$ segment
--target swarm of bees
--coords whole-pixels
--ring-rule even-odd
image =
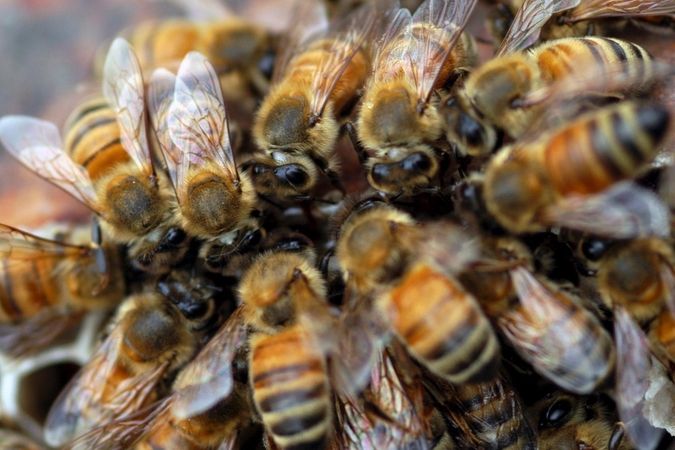
[[[47,414],[42,435],[23,436],[9,425],[0,430],[2,448],[129,449],[579,449],[610,450],[666,448],[675,432],[675,253],[671,228],[673,166],[658,162],[672,142],[675,108],[651,93],[675,74],[673,66],[618,35],[633,26],[651,33],[672,33],[675,4],[672,0],[495,0],[487,2],[494,57],[479,63],[477,39],[465,30],[478,0],[429,0],[401,6],[397,0],[345,1],[297,1],[291,26],[279,34],[252,17],[238,16],[217,2],[184,2],[188,11],[211,20],[173,19],[127,29],[106,46],[96,65],[102,92],[74,109],[61,136],[56,125],[30,116],[0,117],[0,142],[21,164],[75,197],[93,212],[92,224],[27,231],[0,224],[0,353],[19,362],[44,352],[93,311],[110,313],[92,356],[64,387]]]

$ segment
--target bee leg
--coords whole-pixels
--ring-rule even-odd
[[[617,422],[614,426],[611,433],[608,445],[608,450],[618,450],[625,436],[625,425],[621,422]]]
[[[456,68],[446,82],[444,86],[448,91],[451,91],[454,85],[461,79],[469,75],[470,72],[468,68]]]
[[[347,133],[352,144],[352,146],[359,158],[359,160],[362,166],[365,165],[369,158],[369,156],[363,147],[358,140],[354,126],[351,122],[346,122],[344,127]]]
[[[95,254],[95,259],[99,273],[101,276],[101,282],[96,286],[92,292],[92,295],[96,295],[102,291],[108,284],[110,280],[110,272],[108,265],[107,256],[102,245],[102,235],[99,222],[98,217],[94,217],[92,225],[92,244]]]
[[[328,267],[330,260],[334,255],[334,248],[329,248],[321,259],[319,267],[320,271],[324,276],[324,279],[327,279],[328,271]]]

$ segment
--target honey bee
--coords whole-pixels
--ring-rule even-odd
[[[480,309],[474,297],[463,289],[451,274],[457,271],[473,252],[467,237],[457,226],[447,223],[418,224],[408,215],[382,203],[362,202],[357,204],[345,215],[346,219],[338,231],[336,253],[347,284],[361,294],[357,301],[374,303],[370,313],[385,323],[406,345],[411,354],[436,374],[454,383],[477,382],[490,379],[495,375],[499,362],[499,345],[491,325]],[[426,298],[421,304],[419,298]]]
[[[238,170],[230,141],[227,115],[222,99],[222,93],[213,67],[201,53],[191,52],[184,58],[176,76],[161,68],[153,74],[148,91],[151,115],[158,137],[159,145],[166,164],[179,206],[176,219],[189,235],[211,242],[215,245],[231,243],[241,231],[258,228],[255,206],[257,199],[253,184],[247,173]]]
[[[96,428],[65,447],[71,449],[105,448],[109,450],[123,450],[128,448],[174,450],[184,449],[205,450],[216,448],[240,448],[237,444],[239,435],[251,426],[253,408],[250,390],[245,379],[239,379],[231,364],[239,354],[247,339],[247,328],[241,308],[237,308],[217,333],[179,373],[167,397],[133,414]]]
[[[475,45],[471,36],[463,31],[476,1],[442,1],[426,0],[411,17],[408,9],[399,9],[378,46],[374,60],[374,69],[368,80],[357,120],[358,139],[367,151],[374,152],[365,166],[370,184],[377,189],[388,194],[411,193],[428,187],[439,173],[440,159],[435,143],[442,136],[442,125],[434,92],[445,85],[458,74],[468,71],[476,62]]]
[[[659,360],[667,366],[669,373],[675,373],[675,337],[672,332],[675,330],[675,319],[672,314],[668,309],[664,309],[649,326],[649,336],[652,350]]]
[[[617,183],[633,177],[649,162],[653,159],[670,128],[671,116],[668,110],[659,105],[623,102],[618,104],[585,114],[571,122],[525,139],[501,150],[486,165],[484,174],[483,197],[487,211],[507,230],[517,233],[540,231],[547,225],[558,225],[604,237],[617,238],[628,238],[643,234],[667,235],[669,231],[664,205],[656,195],[629,182]]]
[[[543,450],[550,450],[564,448],[580,448],[592,450],[606,449],[611,450],[628,450],[632,448],[629,441],[624,436],[625,430],[617,421],[614,402],[602,394],[595,394],[587,396],[575,396],[558,390],[548,395],[532,407],[532,414],[539,422],[539,448]]]
[[[484,262],[486,267],[463,271],[458,277],[469,292],[479,299],[483,307],[499,328],[506,339],[525,360],[533,365],[535,370],[562,388],[580,394],[589,394],[607,379],[614,367],[615,355],[611,337],[602,327],[598,319],[585,308],[581,300],[571,292],[560,289],[532,273],[532,256],[525,246],[511,237],[484,241],[484,251],[493,262]]]
[[[45,439],[51,446],[60,446],[96,427],[136,412],[156,400],[161,391],[162,382],[188,362],[198,349],[199,341],[194,331],[203,328],[202,320],[189,321],[168,301],[157,293],[144,293],[129,297],[121,306],[116,314],[113,328],[87,364],[71,381],[52,406],[45,424]]]
[[[113,307],[123,298],[125,286],[124,279],[118,267],[117,255],[106,247],[105,254],[100,253],[104,248],[96,248],[94,244],[83,245],[78,229],[70,230],[69,236],[59,236],[55,239],[42,238],[5,225],[0,225],[0,252],[2,259],[0,266],[3,281],[0,293],[0,349],[7,354],[20,357],[34,352],[47,346],[61,333],[79,320],[83,311]],[[75,243],[67,243],[60,239],[71,237]]]
[[[599,261],[599,266],[597,274],[598,290],[606,304],[610,307],[620,305],[629,311],[631,315],[639,324],[644,325],[650,322],[664,310],[675,311],[675,254],[670,243],[660,238],[644,238],[617,243],[611,246]]]
[[[375,449],[426,448],[426,442],[440,440],[445,427],[426,420],[431,406],[425,404],[424,392],[421,373],[403,347],[393,340],[389,345],[381,350],[373,367],[368,386],[361,394],[359,398],[337,394],[335,404],[337,424],[337,432],[333,447],[337,449],[359,449],[370,448]],[[444,447],[434,447],[440,449]]]
[[[51,123],[25,116],[6,116],[0,119],[0,140],[11,154],[32,171],[74,196],[97,214],[104,232],[114,243],[130,244],[130,256],[142,268],[152,271],[159,271],[181,259],[186,249],[186,234],[170,224],[171,210],[174,201],[166,177],[154,168],[146,127],[145,89],[138,61],[128,43],[119,37],[113,44],[106,60],[103,88],[105,98],[83,104],[73,115],[64,148],[56,127]]]
[[[341,188],[333,149],[338,139],[339,121],[352,107],[368,76],[369,63],[364,46],[380,14],[387,10],[389,1],[385,0],[363,6],[329,28],[323,3],[303,2],[297,12],[298,21],[290,33],[275,68],[270,91],[256,114],[252,131],[256,144],[266,153],[255,157],[245,165],[250,167],[257,191],[263,195],[283,198],[294,197],[304,198],[319,179],[319,172],[323,172],[334,185]]]
[[[549,86],[551,93],[555,91],[553,87],[570,80],[579,85],[586,85],[586,90],[581,92],[596,102],[637,95],[651,88],[654,63],[648,52],[636,44],[612,38],[593,37],[560,39],[546,42],[528,51],[520,51],[535,41],[541,27],[551,15],[566,7],[570,2],[557,2],[543,6],[539,1],[525,1],[494,58],[477,69],[466,78],[465,83],[445,104],[446,132],[448,140],[456,145],[460,154],[486,155],[495,149],[498,135],[494,128],[502,131],[512,138],[519,138],[543,111],[540,99],[538,104],[526,100],[530,93]]]
[[[585,1],[574,0],[563,2],[557,2],[562,5],[553,13],[551,13],[542,26],[539,38],[543,41],[569,37],[576,37],[597,34],[605,34],[611,30],[617,30],[625,23],[624,19],[628,19],[637,25],[646,25],[650,29],[658,30],[664,28],[659,26],[659,21],[667,21],[675,11],[675,4],[669,0],[636,1],[608,0],[595,0]],[[532,7],[534,2],[519,0],[499,1],[498,10],[492,28],[493,35],[499,39],[504,37],[508,25],[525,5]],[[539,6],[539,12],[545,7]]]
[[[500,371],[496,378],[490,381],[473,384],[451,384],[440,378],[427,373],[424,374],[424,384],[433,402],[445,418],[451,422],[456,430],[453,434],[457,448],[514,449],[537,449],[537,431],[527,416],[525,406],[514,386],[504,372]]]

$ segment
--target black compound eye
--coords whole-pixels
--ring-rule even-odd
[[[241,247],[244,249],[250,249],[259,244],[262,238],[261,230],[257,229],[245,235],[242,241]]]
[[[296,186],[303,185],[308,181],[308,176],[304,169],[298,165],[294,164],[289,165],[281,166],[275,169],[275,173],[281,178],[285,180],[290,184]]]
[[[198,319],[202,317],[208,312],[209,308],[207,302],[180,302],[175,305],[183,315],[189,320],[193,320]]]
[[[540,427],[545,428],[557,428],[563,426],[572,411],[572,403],[567,400],[559,400],[552,404],[544,413],[540,421]]]
[[[182,243],[186,239],[187,235],[183,229],[177,228],[171,228],[166,235],[166,239],[168,243],[174,245],[178,245]]]
[[[427,155],[420,153],[415,153],[405,158],[401,163],[404,170],[412,172],[425,172],[430,169],[432,164],[430,159]]]
[[[587,238],[582,242],[581,249],[583,256],[590,261],[598,261],[604,254],[607,250],[611,244],[607,241],[596,238]]]

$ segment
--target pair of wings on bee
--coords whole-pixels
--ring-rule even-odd
[[[146,95],[142,72],[135,53],[127,42],[118,37],[111,46],[104,68],[103,92],[108,103],[115,108],[121,133],[120,138],[123,146],[144,175],[152,177],[155,172],[146,123],[147,109],[179,203],[186,200],[190,169],[214,162],[232,180],[239,180],[239,174],[229,137],[226,112],[222,102],[222,94],[216,73],[203,56],[193,51],[186,56],[176,75],[158,68],[151,77]],[[273,83],[281,78],[290,59],[303,48],[320,37],[331,38],[333,43],[314,78],[313,84],[315,95],[311,103],[311,116],[321,116],[330,95],[345,68],[367,38],[375,36],[376,24],[386,22],[378,19],[384,11],[387,17],[396,12],[396,22],[389,32],[405,29],[411,36],[403,54],[408,61],[419,61],[414,66],[423,85],[431,86],[441,64],[429,67],[434,60],[431,48],[416,49],[412,35],[412,23],[421,20],[433,20],[438,27],[449,21],[453,23],[460,17],[466,19],[475,2],[431,1],[413,17],[392,0],[382,0],[365,7],[329,28],[325,8],[322,3],[300,2],[297,26],[288,34],[275,66]],[[51,123],[24,116],[8,116],[0,120],[0,137],[7,150],[31,170],[68,192],[98,214],[105,216],[105,199],[97,193],[86,170],[70,158],[64,150],[57,128]],[[449,39],[456,40],[462,29],[454,27]],[[429,55],[422,58],[420,51]]]

